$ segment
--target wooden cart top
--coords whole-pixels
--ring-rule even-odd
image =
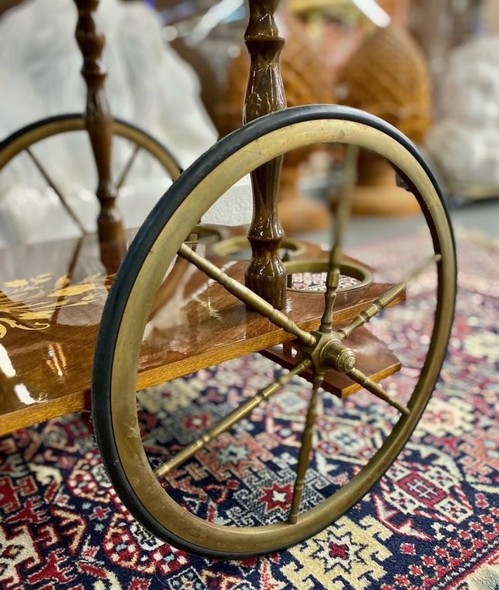
[[[90,235],[80,239],[71,239],[0,249],[0,434],[71,412],[88,408],[94,354],[101,315],[114,275],[104,268],[96,235]],[[292,338],[260,315],[248,311],[242,303],[191,265],[179,258],[170,281],[166,280],[159,293],[146,330],[140,362],[139,390],[251,352],[265,349]],[[323,304],[323,294],[290,292],[286,312],[306,330],[317,327]],[[348,322],[387,286],[372,284],[358,294],[343,293],[339,300],[341,318]],[[247,262],[220,258],[218,254],[210,253],[210,247],[200,244],[197,249],[222,265],[227,273],[242,281]],[[307,259],[323,253],[318,246],[308,245],[305,252]]]

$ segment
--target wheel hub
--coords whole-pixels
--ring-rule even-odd
[[[329,333],[313,332],[316,339],[315,345],[308,347],[304,347],[303,351],[312,361],[316,374],[321,374],[330,369],[333,369],[341,373],[347,373],[355,367],[356,359],[354,352],[343,344],[339,334],[333,331]]]

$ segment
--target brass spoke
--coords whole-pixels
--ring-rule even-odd
[[[354,368],[346,373],[349,377],[368,391],[377,397],[395,408],[404,415],[409,415],[410,411],[406,406],[400,403],[386,392],[384,388],[378,383],[374,381],[357,368]]]
[[[433,263],[438,263],[441,259],[441,255],[435,255],[425,260],[408,275],[408,277],[401,282],[393,286],[380,296],[368,307],[359,314],[349,325],[338,330],[338,334],[341,340],[347,339],[354,330],[364,325],[377,315],[399,296],[403,293],[410,281],[414,279],[428,268]]]
[[[304,491],[306,475],[310,464],[313,437],[317,418],[320,385],[322,381],[322,376],[315,379],[312,395],[309,404],[306,421],[301,444],[299,460],[293,494],[293,498],[288,519],[289,524],[296,524]]]
[[[228,430],[239,421],[247,416],[264,402],[268,400],[293,378],[309,368],[312,365],[310,359],[304,359],[299,363],[288,373],[283,375],[275,382],[260,391],[252,398],[231,412],[217,424],[196,440],[174,456],[174,457],[155,470],[157,477],[164,477],[172,470],[178,467],[193,456],[210,442],[217,437]]]
[[[84,235],[87,232],[79,219],[68,203],[62,192],[57,186],[46,170],[38,159],[28,147],[25,150],[48,185],[52,188],[59,199],[64,208]]]
[[[249,307],[263,315],[279,327],[299,338],[303,343],[309,346],[313,346],[316,342],[315,336],[301,328],[285,314],[281,312],[251,290],[225,273],[215,265],[206,259],[200,256],[191,248],[183,243],[179,250],[178,254],[193,264],[199,269],[206,273],[209,277],[216,281],[226,288],[229,292],[241,300]]]
[[[340,279],[340,268],[343,252],[343,245],[346,228],[350,214],[352,191],[356,177],[356,169],[358,154],[358,148],[355,146],[348,146],[345,163],[345,173],[343,185],[341,189],[337,205],[335,210],[334,231],[334,241],[330,252],[327,277],[326,281],[325,308],[323,314],[319,331],[323,333],[331,333],[333,325],[333,310],[337,295]]]
[[[118,190],[122,187],[139,152],[142,147],[135,143],[135,147],[126,163],[121,172],[116,182],[116,189]]]

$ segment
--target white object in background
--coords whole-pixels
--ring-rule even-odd
[[[106,91],[113,115],[124,119],[142,128],[164,144],[184,168],[216,141],[217,133],[201,103],[199,83],[194,71],[163,40],[159,16],[141,3],[124,3],[117,0],[101,0],[97,14],[98,28],[107,35],[103,60],[108,73]],[[73,0],[29,0],[7,12],[0,21],[0,83],[2,90],[2,108],[0,112],[0,139],[26,125],[47,116],[85,112],[86,87],[80,73],[82,58],[74,36],[77,14]],[[27,158],[20,157],[0,172],[0,244],[33,242],[79,235],[79,231],[41,179],[37,170]],[[82,217],[87,228],[95,229],[95,198],[89,193],[96,187],[95,168],[87,139],[65,137],[63,141],[49,141],[37,151],[48,171]],[[134,184],[119,199],[127,225],[137,226],[164,191],[165,179],[160,169],[143,164],[139,165]],[[115,141],[113,148],[114,170],[120,170],[129,152],[129,145]]]
[[[202,223],[211,224],[227,225],[229,226],[248,225],[251,223],[253,212],[253,202],[250,177],[249,175],[244,177],[226,192],[205,214],[202,219]]]
[[[443,119],[437,123],[430,132],[427,139],[427,148],[444,177],[453,182],[471,185],[499,187],[499,35],[475,39],[451,52],[442,82],[441,96]]]

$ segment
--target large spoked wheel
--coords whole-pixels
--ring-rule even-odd
[[[45,162],[46,151],[50,151],[50,144],[46,143],[47,140],[66,138],[78,139],[79,135],[86,136],[86,127],[85,118],[80,114],[65,114],[42,119],[17,130],[0,143],[0,171],[18,157],[23,154],[31,160],[31,164],[41,175],[48,187],[52,189],[69,215],[85,234],[86,232],[81,220],[72,207],[67,196],[59,185],[58,179],[53,170]],[[114,118],[112,124],[113,137],[124,144],[117,146],[123,148],[123,157],[116,170],[114,181],[118,190],[124,189],[136,164],[144,166],[144,155],[146,163],[158,165],[168,179],[175,180],[181,173],[180,167],[175,158],[163,144],[140,128],[120,119]],[[89,162],[91,162],[91,149],[88,145]],[[83,166],[83,162],[75,162],[76,167]],[[70,144],[69,150],[75,146]]]
[[[276,551],[299,542],[323,529],[362,498],[398,456],[419,420],[440,374],[452,325],[456,283],[455,251],[448,217],[432,175],[412,144],[393,128],[374,117],[352,109],[318,105],[290,109],[261,118],[220,141],[183,174],[153,210],[133,242],[112,289],[104,312],[95,361],[92,407],[97,439],[106,468],[118,493],[133,515],[155,535],[181,548],[209,556],[240,557]],[[337,301],[344,228],[348,214],[348,190],[339,201],[335,217],[337,227],[329,255],[326,295],[314,330],[306,329],[292,314],[293,304],[280,313],[202,257],[199,251],[184,242],[191,229],[214,202],[242,176],[286,151],[317,143],[339,143],[373,150],[389,161],[418,201],[430,234],[433,253],[413,269],[402,269],[403,281],[388,287],[359,313],[337,325]],[[283,375],[243,403],[217,425],[182,450],[171,454],[161,466],[152,466],[144,448],[137,412],[138,366],[144,331],[152,313],[155,295],[175,260],[202,272],[236,296],[234,305],[249,306],[281,329],[281,341],[294,337],[304,352],[290,372]],[[180,505],[168,488],[168,477],[218,436],[249,416],[252,409],[265,402],[305,369],[314,375],[287,519],[258,526],[235,526],[226,520],[204,519]],[[313,444],[313,426],[318,410],[318,394],[325,371],[332,368],[397,409],[393,429],[369,459],[355,471],[348,483],[311,508],[300,506]],[[407,399],[401,399],[363,372],[348,344],[350,336],[398,299],[410,280],[432,267],[436,299],[428,349]],[[206,360],[205,367],[233,357],[228,351],[224,360],[220,355]],[[214,350],[219,337],[213,334],[212,340]]]

